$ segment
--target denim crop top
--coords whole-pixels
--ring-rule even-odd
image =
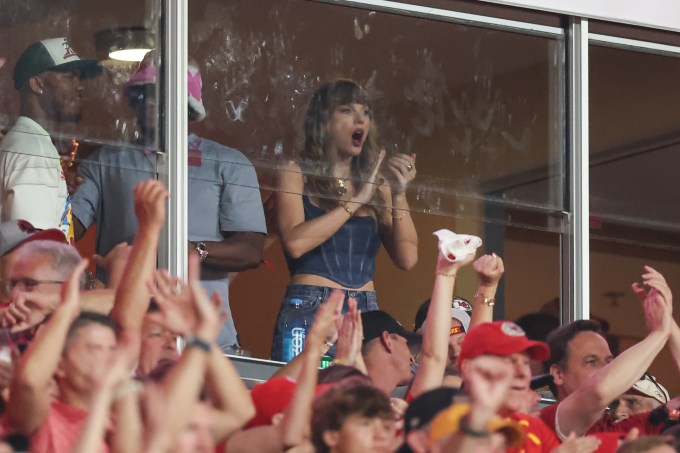
[[[347,288],[358,288],[373,280],[375,272],[375,258],[380,246],[381,241],[377,226],[373,218],[369,216],[354,216],[349,219],[334,235],[320,245],[296,259],[286,256],[289,270],[291,275],[306,274],[316,275],[327,278]],[[308,196],[303,195],[305,222],[324,215],[327,211],[312,204]]]

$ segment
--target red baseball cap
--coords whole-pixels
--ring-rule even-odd
[[[283,376],[273,378],[257,385],[252,389],[250,395],[256,409],[256,415],[245,425],[245,429],[261,426],[271,425],[273,417],[277,414],[283,412],[292,401],[297,385],[296,381],[288,377]],[[326,391],[334,385],[332,384],[317,384],[314,395],[318,396]]]
[[[292,399],[296,388],[296,382],[288,377],[277,377],[257,385],[253,388],[250,394],[256,409],[256,415],[246,424],[245,428],[251,428],[259,426],[271,425],[273,416],[284,411]]]
[[[475,358],[482,355],[507,356],[516,353],[527,352],[532,359],[543,361],[550,357],[550,350],[547,344],[543,342],[529,340],[523,330],[516,323],[509,321],[499,321],[490,323],[483,323],[471,329],[466,335],[461,346],[461,351],[458,358],[459,367],[463,360]]]
[[[58,229],[49,229],[41,230],[36,228],[29,222],[25,220],[12,220],[0,223],[0,257],[3,257],[27,242],[38,240],[48,240],[62,243],[66,243],[66,237],[62,231]]]

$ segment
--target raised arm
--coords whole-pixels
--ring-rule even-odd
[[[287,254],[294,258],[298,258],[323,243],[331,237],[353,216],[356,211],[365,205],[371,200],[376,189],[376,181],[379,167],[384,157],[384,151],[382,151],[373,167],[368,181],[364,182],[354,197],[333,209],[314,219],[305,222],[302,196],[304,189],[304,181],[300,167],[296,164],[291,162],[279,172],[275,197],[277,217],[277,225],[283,246]]]
[[[192,294],[192,301],[194,305],[195,326],[191,329],[191,337],[187,339],[186,348],[178,361],[169,372],[162,382],[162,392],[166,407],[171,408],[158,435],[161,444],[168,446],[185,427],[191,415],[193,406],[198,400],[199,393],[203,384],[206,368],[211,351],[218,348],[215,342],[222,320],[215,307],[209,300],[204,290],[196,279],[192,279],[189,283]],[[199,265],[197,256],[192,254],[189,258],[189,265],[195,276]]]
[[[473,263],[473,267],[478,277],[478,281],[469,329],[471,329],[483,322],[493,322],[493,306],[498,285],[501,278],[504,272],[504,264],[502,258],[494,253],[490,255],[484,255],[479,258]]]
[[[646,272],[642,275],[643,285],[636,283],[632,285],[633,290],[642,302],[646,296],[645,288],[653,288],[660,292],[665,300],[672,306],[672,293],[663,275],[659,272],[649,266],[643,266]],[[680,372],[680,328],[675,320],[672,321],[671,332],[668,343],[668,346],[679,374]]]
[[[348,310],[343,317],[341,326],[338,331],[337,347],[334,362],[332,363],[352,366],[368,376],[368,374],[361,351],[363,336],[363,328],[361,314],[358,308],[357,300],[353,298],[348,298]]]
[[[498,411],[510,388],[513,375],[512,367],[507,358],[491,356],[482,356],[464,362],[462,372],[471,397],[470,410],[459,422],[459,430],[445,442],[441,452],[471,453],[492,450],[497,440],[493,439],[489,430],[489,421],[498,415]],[[468,433],[478,433],[472,436]]]
[[[127,366],[128,359],[125,357],[126,351],[119,349],[113,356],[109,367],[107,367],[106,371],[102,370],[105,374],[100,376],[97,383],[98,390],[89,408],[87,421],[83,430],[79,441],[72,453],[90,453],[98,450],[102,443],[109,420],[111,405],[114,400],[118,386],[129,377],[129,369]],[[135,453],[131,451],[128,453]]]
[[[207,392],[214,409],[213,414],[215,421],[214,435],[218,444],[234,432],[244,426],[255,414],[255,408],[248,390],[233,364],[218,348],[212,348],[208,361],[206,375],[206,386]],[[213,297],[214,305],[218,308],[222,306],[222,302],[216,293]]]
[[[411,270],[418,261],[418,236],[409,209],[408,201],[406,197],[406,189],[416,175],[415,160],[415,155],[398,154],[389,159],[387,165],[393,180],[392,185],[382,184],[379,189],[386,206],[381,210],[382,240],[386,250],[395,264],[403,270]]]
[[[294,380],[298,379],[306,359],[306,356],[299,354],[290,361],[276,371],[270,378],[271,379],[277,377],[288,377]],[[326,353],[332,346],[332,341],[338,339],[339,325],[339,321],[335,329],[332,330],[327,339],[318,345],[321,350],[322,355]],[[332,304],[341,303],[337,300],[344,300],[344,293],[341,291],[332,291],[325,303],[330,303]],[[352,303],[350,298],[348,304],[351,308]],[[338,358],[338,354],[336,351],[336,359]],[[339,344],[337,348],[341,348]]]
[[[62,303],[54,312],[49,320],[39,332],[20,361],[13,377],[10,387],[10,397],[7,414],[11,427],[16,431],[25,435],[30,435],[39,428],[46,418],[51,400],[50,391],[50,383],[60,361],[65,344],[67,334],[71,324],[80,312],[79,297],[79,281],[81,276],[88,264],[88,260],[83,260],[74,271],[62,290]]]
[[[141,338],[141,329],[144,316],[148,309],[151,295],[146,284],[151,279],[156,266],[157,250],[160,232],[165,220],[165,205],[168,193],[161,183],[155,180],[148,180],[140,183],[134,188],[135,211],[139,224],[139,229],[135,237],[132,249],[119,286],[117,290],[111,316],[118,324],[119,328],[118,335],[119,344],[135,352],[130,354],[131,366],[135,363],[138,357]]]
[[[573,431],[578,435],[583,435],[601,416],[606,407],[616,398],[632,387],[639,378],[641,373],[646,370],[663,347],[670,336],[672,322],[672,308],[669,301],[665,299],[661,292],[652,287],[648,290],[642,303],[646,323],[649,333],[643,340],[626,350],[608,364],[594,373],[585,383],[562,401],[559,406],[557,418],[559,422],[558,431],[565,435]]]
[[[281,422],[279,426],[281,430],[284,450],[301,444],[309,439],[311,430],[310,425],[311,421],[312,407],[317,380],[319,363],[322,355],[320,345],[325,341],[335,322],[341,315],[343,297],[334,297],[319,307],[307,337],[305,347],[302,354],[305,358],[292,401],[286,409]]]
[[[304,448],[308,443],[311,414],[311,407],[317,379],[318,367],[322,352],[320,345],[324,344],[328,332],[332,330],[332,325],[335,319],[341,317],[340,313],[344,297],[340,291],[332,293],[327,301],[320,307],[307,337],[305,347],[302,353],[296,357],[301,368],[297,381],[297,386],[292,400],[283,414],[279,423],[266,426],[260,426],[239,431],[230,438],[228,444],[229,452],[239,453],[243,452],[260,451],[276,452],[281,451],[309,451]]]
[[[448,342],[451,325],[451,302],[457,274],[460,269],[473,261],[474,253],[469,254],[462,261],[450,263],[439,250],[435,272],[435,278],[432,295],[425,322],[419,364],[410,392],[414,398],[427,391],[442,386],[448,355]]]

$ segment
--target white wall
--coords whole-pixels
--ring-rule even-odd
[[[522,7],[566,14],[643,26],[674,31],[680,31],[680,3],[676,0],[649,0],[642,2],[637,0],[504,0],[481,0],[488,2]]]

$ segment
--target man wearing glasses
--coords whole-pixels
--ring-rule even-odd
[[[646,372],[629,390],[614,401],[609,407],[609,412],[616,422],[626,419],[633,415],[651,411],[669,402],[670,400],[669,394],[665,387],[658,382],[655,377]]]
[[[3,327],[10,327],[16,332],[29,329],[41,323],[59,304],[62,285],[76,266],[81,262],[81,258],[76,249],[65,243],[57,242],[53,240],[35,240],[22,245],[17,251],[18,255],[7,279],[3,283],[3,290],[11,297],[11,302],[4,312],[2,319]]]

